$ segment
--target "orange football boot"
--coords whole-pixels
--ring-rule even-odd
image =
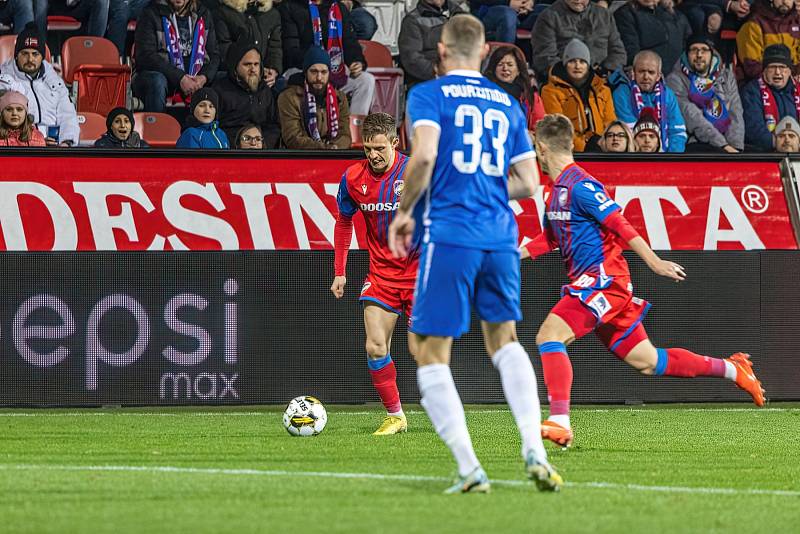
[[[762,387],[761,383],[756,377],[752,369],[752,363],[750,360],[750,355],[745,353],[735,353],[725,360],[731,362],[737,369],[736,384],[739,388],[750,394],[755,404],[761,408],[765,402],[765,391]]]
[[[550,420],[546,420],[541,423],[541,434],[543,439],[547,439],[560,446],[566,448],[571,446],[574,436],[572,430]]]

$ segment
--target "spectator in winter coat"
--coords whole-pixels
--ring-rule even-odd
[[[0,146],[18,146],[41,147],[46,146],[44,136],[35,126],[32,118],[28,112],[28,99],[23,94],[16,91],[6,91],[0,99]]]
[[[248,124],[239,129],[236,136],[235,145],[235,149],[252,149],[259,150],[263,149],[263,138],[261,130],[257,125],[252,124]]]
[[[762,59],[765,49],[769,46],[775,44],[785,44],[791,52],[791,56],[795,65],[800,64],[800,14],[797,10],[795,0],[757,0],[753,8],[751,16],[739,30],[737,34],[737,53],[745,72],[746,79],[751,80],[759,77],[762,72]],[[796,68],[793,74],[800,74]]]
[[[785,45],[779,44],[766,47],[763,59],[763,70],[761,76],[743,87],[741,94],[745,124],[745,143],[760,151],[773,151],[773,133],[779,121],[785,117],[800,118],[800,90],[791,75],[794,65],[790,51]]]
[[[94,147],[99,148],[121,149],[134,148],[148,148],[149,146],[145,141],[141,139],[138,133],[134,131],[135,122],[133,113],[129,110],[120,106],[111,110],[106,119],[107,131],[95,142]]]
[[[584,151],[590,143],[595,146],[608,125],[616,119],[611,91],[602,79],[591,70],[589,49],[579,39],[573,39],[565,47],[561,62],[552,67],[548,81],[542,89],[542,100],[547,114],[560,113],[569,118],[574,128],[574,143],[575,151],[580,152]]]
[[[663,82],[661,59],[655,52],[647,50],[638,53],[633,62],[633,80],[618,71],[608,78],[613,88],[613,99],[617,117],[633,129],[643,109],[648,106],[654,110],[661,138],[660,147],[663,152],[684,152],[687,138],[685,125],[675,93]]]
[[[730,153],[740,152],[744,147],[744,122],[741,102],[735,77],[731,69],[725,66],[721,57],[714,47],[714,43],[709,37],[700,35],[691,37],[686,54],[682,54],[681,59],[667,78],[667,84],[675,92],[686,126],[688,136],[687,151],[722,151]]]
[[[792,117],[788,116],[781,119],[773,133],[774,140],[775,152],[786,153],[795,153],[800,152],[800,123]]]
[[[277,7],[273,7],[273,0],[221,0],[221,5],[213,12],[215,21],[216,35],[221,57],[226,58],[229,47],[234,42],[241,39],[254,44],[257,48],[263,60],[265,81],[272,88],[277,78],[283,71],[283,57],[281,27],[281,17]]]
[[[498,47],[491,55],[484,75],[502,88],[519,102],[526,116],[528,131],[535,134],[536,125],[546,114],[542,100],[529,74],[525,58],[521,51],[515,46],[507,45]]]
[[[405,73],[405,78],[409,86],[435,78],[434,66],[438,59],[437,45],[440,40],[443,26],[452,16],[463,12],[453,0],[419,0],[417,6],[403,18],[398,41],[401,65]]]
[[[176,144],[176,148],[200,148],[223,149],[229,148],[228,139],[224,131],[219,128],[219,123],[216,116],[219,105],[218,95],[213,89],[203,88],[192,95],[190,114],[187,118],[187,128],[183,131]]]
[[[618,120],[614,120],[607,128],[598,144],[603,153],[629,153],[638,152],[638,148],[634,139],[633,134],[626,124]]]
[[[670,72],[678,60],[692,31],[687,19],[681,12],[670,12],[659,4],[659,0],[630,0],[613,14],[630,63],[637,53],[642,50],[651,50],[657,53],[662,59],[665,72]]]
[[[10,87],[0,87],[14,89],[24,87],[23,93],[30,103],[29,112],[33,117],[34,122],[45,136],[48,145],[72,146],[78,144],[79,128],[76,110],[69,97],[69,93],[62,79],[55,71],[50,63],[44,60],[46,50],[44,38],[39,34],[36,25],[31,22],[17,37],[15,48],[15,57],[7,61],[0,67],[0,71],[4,75],[0,81],[10,78],[15,83]]]
[[[351,145],[351,137],[349,124],[350,116],[347,99],[343,93],[335,88],[329,80],[330,59],[327,52],[319,47],[313,47],[305,54],[303,74],[293,76],[286,90],[279,96],[278,104],[283,142],[287,148],[307,150],[316,149],[348,149]]]
[[[651,108],[644,108],[633,129],[634,139],[639,151],[645,153],[656,153],[662,151],[661,139],[662,139],[659,123],[656,117],[655,110]]]
[[[624,66],[626,62],[626,53],[612,14],[609,10],[585,0],[558,0],[543,11],[538,17],[532,31],[532,65],[540,80],[544,79],[552,66],[561,60],[561,53],[568,42],[577,37],[589,47],[591,59],[590,66],[597,71],[613,71]]]
[[[133,95],[143,99],[145,111],[161,112],[165,109],[167,96],[178,92],[185,98],[214,80],[219,64],[219,56],[213,19],[208,9],[192,0],[154,0],[142,13],[138,21],[135,36],[135,72],[132,82]]]
[[[226,61],[228,74],[226,78],[215,84],[214,88],[219,96],[218,114],[221,126],[229,139],[235,138],[237,131],[246,124],[256,124],[261,128],[264,138],[264,147],[269,149],[277,147],[280,134],[275,100],[271,89],[264,80],[260,54],[255,44],[238,41],[229,47]]]
[[[330,54],[330,79],[335,88],[343,91],[350,99],[350,108],[353,114],[364,115],[369,114],[375,92],[375,77],[367,71],[367,63],[360,45],[353,32],[348,9],[336,0],[284,0],[278,5],[281,14],[285,72],[284,76],[287,80],[294,74],[300,72],[306,52],[313,46],[320,46]],[[338,31],[328,33],[331,26],[335,27]],[[315,32],[313,27],[318,27],[321,31]]]

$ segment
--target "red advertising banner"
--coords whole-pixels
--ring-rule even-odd
[[[177,152],[174,157],[26,157],[2,156],[0,168],[0,250],[165,250],[330,249],[332,244],[338,185],[344,170],[354,159],[272,159],[183,157]],[[605,184],[631,222],[657,250],[797,249],[777,162],[737,162],[727,163],[670,162],[587,162],[583,166]],[[539,233],[543,195],[514,204],[523,240]],[[353,248],[363,243],[364,227],[358,216]]]

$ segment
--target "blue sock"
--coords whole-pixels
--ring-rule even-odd
[[[666,349],[657,348],[657,362],[655,370],[653,375],[663,375],[666,370],[668,361],[668,354]]]
[[[378,371],[382,369],[391,363],[392,359],[390,354],[387,354],[386,356],[380,359],[373,359],[368,356],[367,360],[368,366],[371,371]]]

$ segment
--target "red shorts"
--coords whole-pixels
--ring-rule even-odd
[[[550,311],[565,321],[578,339],[594,330],[597,336],[609,350],[622,359],[640,342],[648,337],[641,323],[650,307],[650,303],[632,295],[632,285],[628,277],[620,277],[614,278],[583,275],[580,279],[562,288],[562,298]]]
[[[360,300],[363,301],[373,302],[385,309],[399,315],[405,314],[410,319],[412,312],[414,288],[403,288],[391,286],[385,281],[377,277],[371,273],[367,275],[361,290]]]

